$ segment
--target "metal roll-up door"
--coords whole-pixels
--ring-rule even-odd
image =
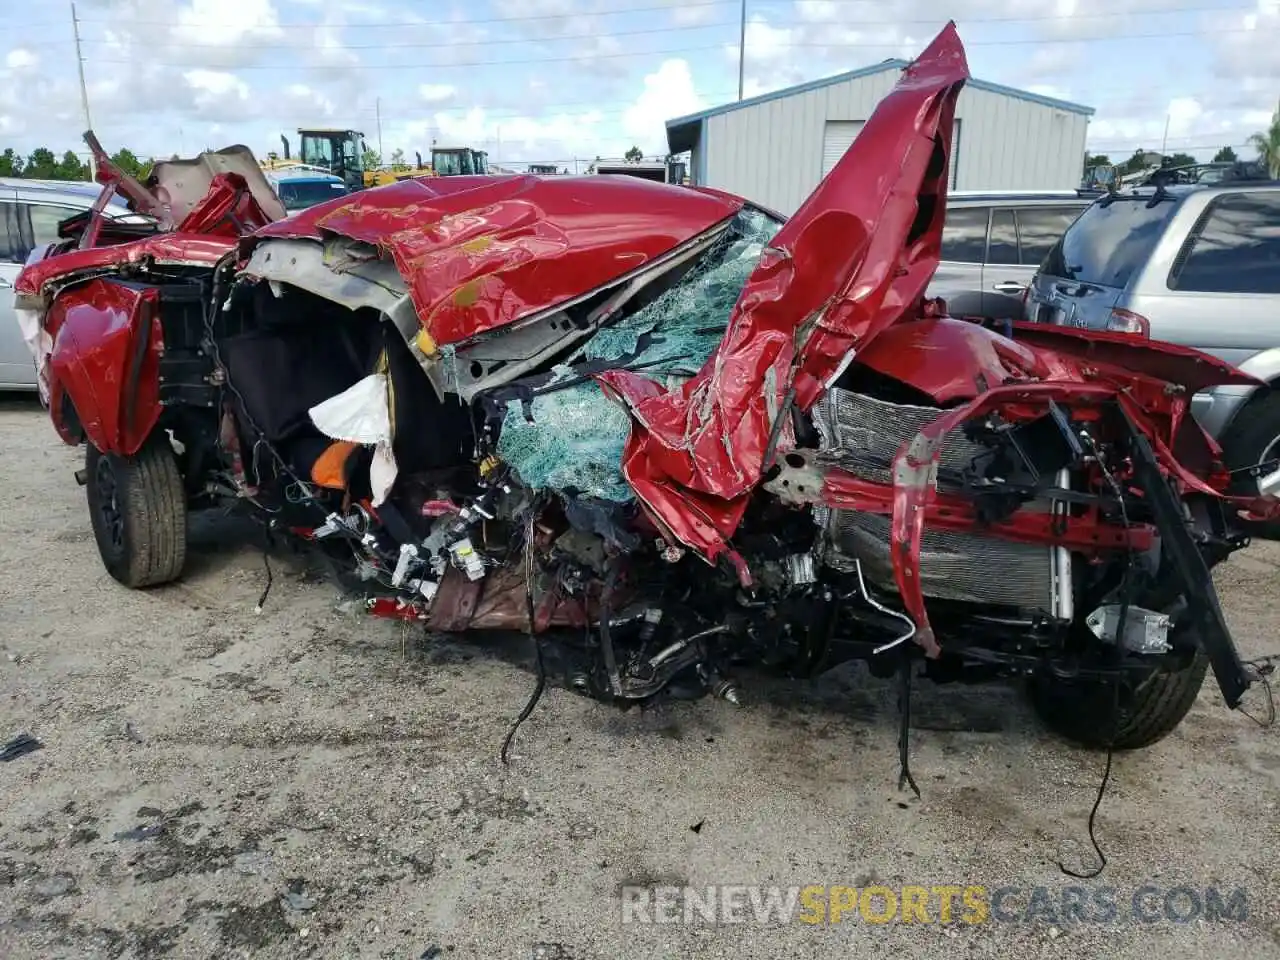
[[[822,168],[822,177],[827,175],[852,144],[864,125],[866,121],[827,121],[824,130]],[[961,120],[954,121],[948,176],[949,189],[958,189],[958,163],[961,151]]]
[[[864,125],[865,121],[826,121],[823,142],[822,177],[826,176],[849,148]]]

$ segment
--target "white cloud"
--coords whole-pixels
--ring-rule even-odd
[[[456,98],[458,91],[453,85],[445,84],[424,84],[418,87],[420,98],[428,104],[437,104],[447,102]]]
[[[9,50],[4,61],[8,70],[15,71],[32,70],[38,65],[39,59],[36,54],[26,49],[20,47]]]
[[[623,130],[647,155],[666,153],[665,121],[670,118],[696,112],[704,107],[705,103],[697,93],[689,64],[684,59],[670,59],[663,62],[658,69],[644,78],[643,90],[633,105],[627,109],[623,117]]]
[[[249,101],[250,87],[245,81],[231,73],[201,69],[184,72],[183,78],[193,94],[193,105],[201,111],[202,119],[222,118],[242,110]]]
[[[1226,23],[1235,32],[1224,32],[1214,37],[1216,52],[1214,64],[1216,76],[1235,83],[1244,94],[1268,95],[1273,103],[1280,92],[1275,80],[1280,76],[1280,0],[1257,0],[1253,10]],[[1205,24],[1216,23],[1221,30],[1221,18],[1214,18]]]
[[[172,37],[179,42],[207,46],[229,47],[248,41],[262,42],[281,38],[283,34],[277,12],[270,0],[236,0],[232,3],[215,0],[191,0],[190,6],[178,9]]]

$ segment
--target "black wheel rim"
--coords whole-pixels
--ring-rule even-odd
[[[118,552],[124,548],[124,523],[118,500],[118,489],[115,476],[107,457],[103,456],[97,462],[94,481],[98,497],[98,510],[100,518],[113,550]]]

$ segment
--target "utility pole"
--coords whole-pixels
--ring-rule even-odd
[[[738,100],[742,101],[744,92],[745,62],[745,41],[747,0],[741,0],[740,17],[739,69],[738,84]]]
[[[74,1],[70,3],[72,19],[74,40],[82,104],[85,119],[86,131],[92,130],[92,124],[90,114],[84,70],[84,59],[82,55],[76,8]],[[90,181],[96,180],[96,159],[90,151],[89,160]]]
[[[379,163],[383,162],[383,149],[380,104],[380,97],[375,99],[375,107],[377,130],[377,136],[379,159]]]
[[[1161,155],[1162,159],[1166,156],[1167,139],[1170,122],[1170,114],[1167,114],[1162,143]]]

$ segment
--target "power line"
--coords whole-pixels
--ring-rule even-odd
[[[325,27],[355,29],[367,29],[486,24],[515,23],[577,19],[588,17],[619,16],[647,12],[673,12],[678,9],[701,8],[718,6],[737,5],[738,0],[682,0],[678,7],[668,4],[623,7],[584,13],[519,15],[515,16],[451,20],[372,21],[357,23],[291,22],[273,24],[279,27]],[[162,21],[135,19],[106,18],[101,20],[86,19],[81,21],[101,23],[117,28],[134,24],[154,26],[175,26],[175,20]],[[206,20],[184,19],[182,23],[193,26],[225,24],[225,20]],[[839,2],[853,2],[853,0],[839,0]]]
[[[387,29],[434,26],[452,27],[479,24],[517,23],[617,16],[648,12],[672,12],[694,8],[739,6],[739,0],[682,0],[678,6],[669,4],[626,7],[569,14],[541,14],[459,20],[368,21],[362,22],[328,23],[320,21],[292,21],[271,25],[286,28]],[[1254,12],[1254,8],[1197,4],[1189,6],[1171,7],[1141,13],[1144,19],[1152,16],[1185,13],[1245,14]],[[886,26],[945,23],[945,18],[899,19],[870,20],[859,16],[846,25],[834,20],[801,21],[815,26]],[[1069,19],[1061,16],[997,16],[993,17],[963,17],[956,21],[962,29],[967,25],[989,23],[1049,22]],[[82,23],[101,23],[116,28],[126,28],[131,25],[150,26],[175,26],[175,21],[111,18],[99,20],[82,18]],[[1133,16],[1131,12],[1105,11],[1094,13],[1072,13],[1070,20],[1115,18]],[[202,20],[186,19],[181,23],[193,26],[225,24],[225,20]],[[866,4],[867,0],[826,0],[830,3]],[[781,26],[779,22],[760,18],[757,22],[764,22],[772,26]],[[672,29],[689,29],[699,25],[689,24]],[[737,25],[739,20],[735,17],[731,24]]]
[[[656,57],[724,49],[723,44],[612,53],[594,53],[553,57],[500,60],[477,60],[430,64],[430,70],[470,68],[480,66],[510,66],[532,64],[554,64],[645,57]],[[1255,32],[1244,28],[1235,29],[1134,34],[1111,34],[1095,37],[1077,37],[1057,39],[1052,43],[1104,43],[1120,41],[1169,39],[1210,35],[1224,35]],[[876,43],[823,41],[780,43],[775,47],[791,49],[900,49],[901,42]],[[142,62],[147,65],[170,68],[201,68],[200,64],[161,62],[148,57],[144,60],[96,58],[95,63],[131,65]],[[1036,39],[973,41],[967,43],[965,48],[1043,45],[1046,40]],[[361,70],[404,70],[422,66],[415,63],[400,63],[361,64]],[[297,70],[295,65],[268,64],[236,64],[235,70]],[[463,44],[417,44],[422,47],[451,47]]]
[[[352,43],[326,45],[331,50],[402,49],[421,49],[464,46],[484,46],[531,42],[527,36],[470,40],[393,43]],[[705,23],[611,31],[605,36],[618,37],[679,33],[742,26],[739,18]],[[236,42],[233,48],[226,44],[165,40],[165,47],[235,49],[293,49],[298,47],[297,41],[279,41],[259,43]],[[1058,17],[995,17],[965,19],[965,25],[983,24],[1038,23],[1056,21]],[[938,17],[914,20],[888,20],[870,21],[859,19],[856,24],[858,28],[882,26],[931,25],[940,23]],[[1247,13],[1249,8],[1198,7],[1167,8],[1158,12],[1163,14],[1192,12]],[[772,29],[787,30],[803,26],[820,27],[828,24],[819,21],[785,22],[762,21]],[[597,30],[583,33],[563,34],[541,38],[545,42],[593,39],[601,33]],[[1072,19],[1107,19],[1129,15],[1124,13],[1107,12],[1094,14],[1082,14]],[[290,24],[290,28],[313,29],[328,29],[338,25],[347,29],[361,29],[352,25]],[[975,41],[965,46],[1020,42],[1067,42],[1051,39],[1032,41]],[[482,20],[442,22],[453,27],[487,22]],[[85,42],[104,44],[118,42],[89,37]],[[854,44],[845,45],[896,46],[900,44]],[[722,6],[725,0],[716,0]]]
[[[512,37],[491,39],[413,43],[375,43],[326,45],[326,50],[411,49],[438,48],[464,46],[489,46],[499,44],[528,44],[532,41],[527,37]],[[166,40],[164,45],[184,48],[218,48],[238,51],[248,49],[306,49],[295,42],[285,41],[259,44],[238,42],[231,46],[224,44],[173,42]],[[605,35],[610,38],[653,34],[676,33],[719,28],[730,25],[728,21],[688,26],[655,28],[634,30],[612,31]],[[586,33],[558,35],[539,39],[545,42],[592,39],[599,35],[599,30]],[[85,41],[101,44],[118,43],[114,41],[96,40]]]

